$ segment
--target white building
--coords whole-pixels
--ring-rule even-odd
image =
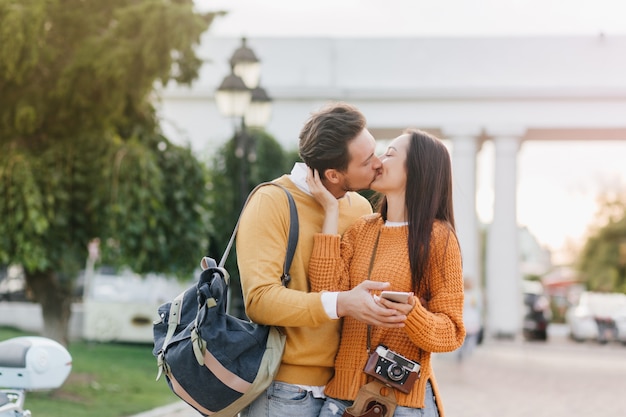
[[[248,39],[248,44],[262,61],[262,85],[273,98],[273,117],[266,129],[288,148],[296,148],[298,131],[310,112],[330,100],[343,100],[358,106],[367,117],[370,130],[376,138],[396,137],[405,127],[418,127],[432,132],[451,143],[455,181],[455,204],[458,232],[464,256],[465,274],[480,277],[479,226],[476,214],[476,155],[485,140],[493,141],[495,150],[493,223],[489,229],[486,267],[488,311],[487,331],[495,335],[514,335],[520,328],[520,278],[516,217],[517,152],[525,140],[626,140],[626,37],[592,37],[456,38],[382,38],[378,39],[274,38]],[[236,122],[225,120],[217,111],[213,95],[220,82],[230,71],[228,60],[241,41],[237,38],[221,39],[206,35],[199,53],[207,62],[193,88],[168,87],[162,94],[161,112],[165,134],[179,143],[187,143],[206,156],[233,134]]]
[[[551,254],[549,250],[541,246],[535,237],[530,232],[527,227],[520,227],[518,231],[520,270],[523,276],[535,275],[541,277],[548,273],[552,269]]]

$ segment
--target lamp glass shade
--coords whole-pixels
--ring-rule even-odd
[[[233,71],[237,76],[241,77],[248,88],[253,89],[257,87],[259,83],[261,67],[260,62],[248,62],[239,62],[235,63],[233,67]]]
[[[221,114],[228,117],[240,117],[245,115],[246,110],[249,106],[251,98],[251,92],[248,90],[217,90],[215,94],[215,98],[218,109]]]
[[[251,101],[247,109],[246,110],[244,118],[246,126],[257,128],[262,128],[266,126],[269,121],[271,117],[271,113],[272,107],[271,101]]]

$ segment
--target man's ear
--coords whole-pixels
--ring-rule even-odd
[[[340,182],[341,176],[340,172],[338,170],[334,169],[327,169],[324,174],[325,177],[328,182],[332,184],[337,184]]]

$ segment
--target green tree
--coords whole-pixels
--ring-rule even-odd
[[[205,189],[207,171],[187,148],[175,146],[160,134],[152,103],[155,87],[173,81],[189,85],[196,76],[202,63],[193,50],[217,13],[198,14],[191,0],[114,0],[101,2],[76,0],[0,0],[0,219],[0,264],[15,263],[24,266],[27,281],[36,301],[42,304],[45,335],[66,343],[70,308],[72,280],[87,258],[87,243],[96,237],[102,241],[102,260],[118,265],[125,264],[137,271],[187,273],[197,265],[197,258],[208,245],[206,237],[210,230]]]
[[[586,242],[581,253],[578,266],[586,281],[588,289],[594,291],[611,291],[626,292],[626,204],[624,200],[616,199],[610,200],[604,199],[602,205],[600,216],[606,223],[595,231]]]
[[[209,255],[219,261],[226,247],[241,210],[242,205],[249,192],[259,183],[275,179],[283,174],[290,172],[292,165],[300,159],[296,151],[285,151],[275,139],[265,132],[259,131],[250,131],[251,142],[255,144],[254,149],[255,158],[244,159],[236,156],[237,136],[225,143],[219,150],[211,163],[210,175],[211,179],[210,210],[214,215],[212,223],[213,229],[210,235]],[[225,265],[231,276],[230,294],[231,300],[230,312],[240,317],[245,317],[238,271],[236,261],[236,252],[234,246]],[[241,175],[245,163],[246,181],[241,182]],[[243,191],[242,184],[246,187]]]

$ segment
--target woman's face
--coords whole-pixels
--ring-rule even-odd
[[[392,141],[388,147],[384,155],[380,157],[382,163],[382,167],[371,186],[371,189],[385,194],[389,194],[395,192],[400,192],[404,194],[406,186],[406,160],[409,147],[410,134],[403,134]]]

